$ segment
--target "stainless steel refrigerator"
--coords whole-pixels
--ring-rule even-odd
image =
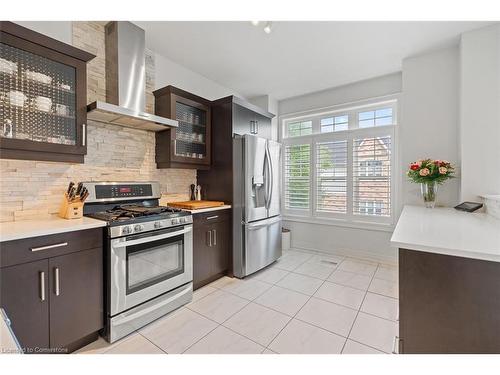
[[[233,272],[236,277],[243,278],[267,266],[280,257],[282,253],[281,242],[280,188],[280,165],[281,145],[274,141],[248,134],[240,136],[236,134],[233,140],[233,263]]]

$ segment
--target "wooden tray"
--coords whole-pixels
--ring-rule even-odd
[[[183,209],[192,210],[208,208],[223,206],[225,202],[217,201],[206,201],[202,200],[200,201],[193,201],[173,202],[169,202],[168,205],[169,206]]]

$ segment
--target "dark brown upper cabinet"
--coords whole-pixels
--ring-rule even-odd
[[[86,96],[87,92],[86,81],[86,63],[96,56],[46,36],[10,22],[0,22],[0,158],[83,163],[87,148],[86,135]]]
[[[158,168],[176,168],[209,169],[211,161],[211,102],[203,98],[172,86],[167,86],[152,92],[155,96],[155,114],[179,121],[179,127],[156,133],[156,162]]]

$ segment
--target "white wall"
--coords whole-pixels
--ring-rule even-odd
[[[390,247],[389,242],[392,233],[387,231],[378,231],[332,225],[314,224],[285,220],[283,226],[292,230],[291,236],[292,246],[302,248],[317,250],[329,253],[363,257],[393,263],[397,261],[395,249]],[[283,116],[288,114],[322,108],[400,93],[402,88],[401,73],[396,73],[322,91],[283,100],[278,103],[279,115]]]
[[[460,49],[461,63],[460,76],[461,82],[460,109],[460,130],[462,169],[461,192],[461,200],[467,200],[478,201],[478,195],[487,194],[500,194],[500,31],[500,24],[464,33],[461,38]]]
[[[279,114],[280,116],[292,113],[333,106],[334,105],[342,104],[397,93],[401,92],[401,73],[397,72],[392,74],[361,81],[350,84],[291,98],[286,99],[279,101]]]
[[[459,119],[459,55],[458,46],[428,53],[403,60],[402,92],[401,111],[399,131],[399,145],[401,165],[400,171],[402,204],[421,204],[420,186],[411,182],[404,176],[409,163],[418,159],[429,158],[447,160],[459,166],[459,147],[458,143]],[[459,200],[459,179],[453,179],[438,188],[438,204],[448,206],[457,204]]]
[[[15,23],[58,40],[68,44],[72,44],[72,21],[16,21]]]
[[[223,86],[207,78],[172,61],[165,57],[155,53],[155,89],[158,89],[168,85],[172,85],[192,93],[210,100],[218,99],[230,95],[234,95],[244,98],[240,94],[229,88]]]

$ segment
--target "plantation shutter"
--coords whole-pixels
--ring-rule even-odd
[[[390,135],[385,136],[356,138],[353,139],[353,215],[359,215],[389,217],[391,214],[391,162],[392,140]]]
[[[284,200],[286,209],[299,210],[309,210],[310,206],[310,166],[311,144],[297,144],[295,145],[287,145],[285,148],[285,174],[284,178],[285,184],[285,195]]]
[[[320,142],[316,143],[316,211],[328,213],[347,213],[347,146],[348,148],[347,140]]]

